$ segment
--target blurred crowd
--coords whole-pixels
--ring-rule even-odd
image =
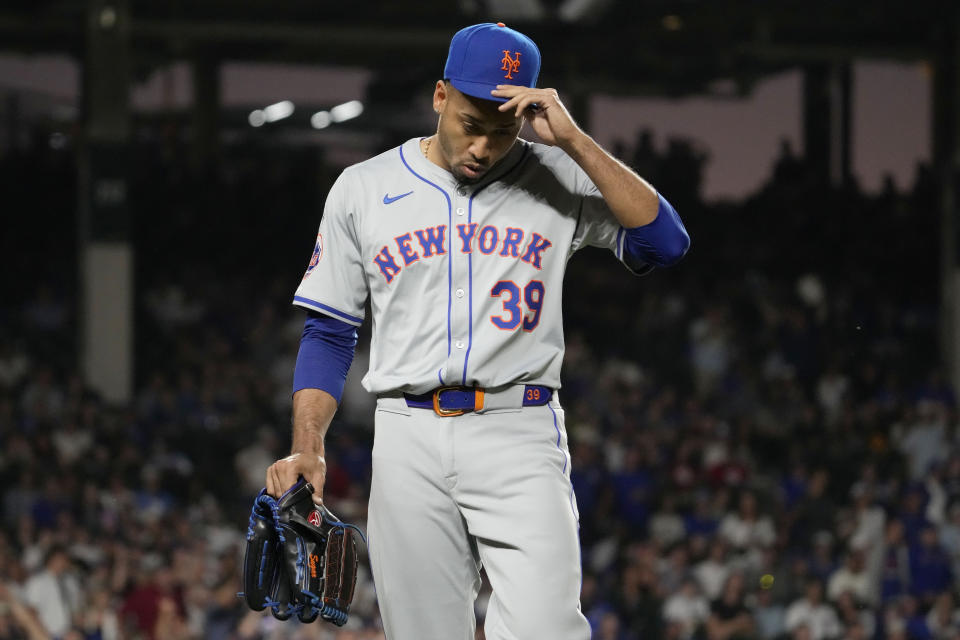
[[[691,253],[679,267],[632,280],[610,256],[588,249],[570,263],[565,298],[567,349],[560,400],[566,408],[582,542],[582,606],[598,639],[960,639],[960,435],[954,391],[940,369],[936,338],[936,217],[926,173],[920,169],[914,189],[865,196],[852,184],[830,189],[818,184],[786,145],[766,187],[743,202],[704,204],[698,196],[704,155],[689,141],[673,140],[662,153],[645,132],[618,150],[677,204],[694,241]],[[249,610],[237,596],[247,514],[267,466],[289,448],[290,385],[303,316],[288,304],[310,252],[324,189],[303,189],[305,174],[322,181],[336,173],[318,161],[285,174],[280,158],[263,183],[248,180],[260,149],[239,150],[217,176],[194,174],[159,153],[141,160],[132,200],[148,214],[138,218],[137,379],[135,399],[127,406],[109,406],[84,384],[77,364],[74,256],[25,221],[24,231],[49,258],[29,285],[5,273],[0,326],[0,639],[98,640],[372,640],[381,638],[373,584],[363,569],[348,626],[283,622]],[[340,518],[365,525],[374,400],[359,387],[367,357],[363,334],[341,408],[329,434],[326,498]],[[31,187],[67,177],[69,164],[47,148],[0,157],[0,185],[25,212]],[[73,194],[44,195],[69,230]],[[233,207],[228,215],[210,205],[222,194]],[[477,616],[483,619],[488,587],[477,601]]]

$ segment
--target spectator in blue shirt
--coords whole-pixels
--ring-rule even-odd
[[[909,554],[910,562],[911,586],[911,592],[929,606],[937,594],[949,588],[952,582],[952,573],[950,559],[947,553],[939,543],[936,529],[931,524],[921,529],[918,543],[911,546]]]

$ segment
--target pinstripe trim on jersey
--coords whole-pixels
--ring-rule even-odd
[[[294,302],[313,309],[336,317],[354,325],[358,326],[362,324],[363,318],[350,315],[330,306],[321,303],[301,296],[294,296]]]
[[[447,319],[448,346],[447,357],[449,360],[451,349],[451,314],[452,298],[450,289],[452,285],[452,253],[453,241],[452,208],[451,199],[448,193],[444,189],[415,172],[407,162],[404,156],[402,145],[398,148],[401,161],[408,171],[419,179],[435,188],[443,194],[446,199],[448,207],[448,232],[449,236],[447,262],[448,262],[448,296]],[[442,368],[438,375],[442,384]]]
[[[469,324],[468,335],[468,346],[465,354],[464,361],[461,384],[466,385],[468,361],[472,347],[472,301],[473,297],[472,280],[472,259],[473,251],[468,252],[468,320]],[[472,206],[474,197],[482,188],[471,195],[468,205],[468,225],[472,224]]]
[[[464,359],[463,371],[461,384],[466,385],[468,362],[472,346],[472,300],[473,296],[472,287],[472,258],[473,252],[468,252],[468,293],[469,297],[468,304],[468,318],[469,322],[468,347]],[[521,154],[516,163],[505,172],[494,180],[483,185],[472,194],[469,200],[468,207],[468,225],[472,223],[472,206],[474,197],[478,194],[485,188],[497,180],[508,174],[518,167],[526,157],[530,147],[524,146]]]
[[[617,234],[616,241],[615,254],[618,259],[622,260],[623,256],[623,242],[625,230],[621,225]]]

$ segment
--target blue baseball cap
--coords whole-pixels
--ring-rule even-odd
[[[540,53],[535,43],[527,36],[506,26],[502,22],[478,24],[461,29],[452,38],[443,76],[457,89],[467,95],[493,101],[506,102],[506,98],[500,98],[490,95],[499,83],[535,87],[540,67]]]

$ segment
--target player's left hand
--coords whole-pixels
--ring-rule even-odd
[[[497,85],[496,89],[491,92],[493,96],[509,99],[498,107],[499,111],[506,112],[513,109],[518,117],[525,116],[529,121],[534,131],[545,143],[566,148],[574,143],[578,137],[585,135],[575,122],[559,98],[557,91],[552,88],[534,88],[512,85]]]
[[[290,488],[295,485],[301,476],[314,487],[314,494],[313,499],[316,504],[323,504],[322,491],[325,483],[326,463],[322,450],[314,453],[294,453],[273,463],[267,470],[265,486],[269,495],[278,500]]]

